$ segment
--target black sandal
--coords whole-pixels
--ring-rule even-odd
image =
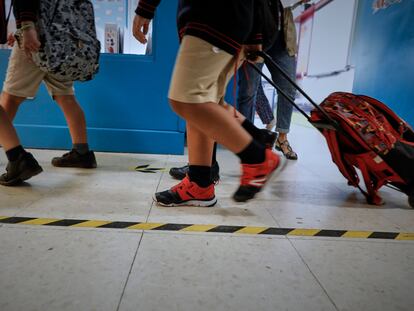
[[[278,138],[275,144],[275,149],[282,152],[287,159],[292,160],[297,160],[298,158],[297,154],[294,152],[289,143],[288,140],[284,140],[283,142],[280,142]],[[287,151],[288,152],[284,152],[282,148],[282,147],[286,147]]]

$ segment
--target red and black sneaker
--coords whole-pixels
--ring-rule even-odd
[[[241,183],[239,187],[235,193],[234,192],[233,199],[237,202],[245,202],[249,200],[254,198],[256,194],[262,190],[268,181],[283,169],[286,160],[282,158],[271,150],[266,148],[265,153],[265,161],[261,163],[257,164],[242,164],[242,170]]]
[[[215,198],[214,183],[205,188],[200,187],[194,182],[190,181],[189,177],[187,175],[180,183],[168,190],[161,192],[156,192],[153,198],[159,205],[171,207],[174,206],[189,206],[210,207],[215,205],[217,201],[216,196]]]

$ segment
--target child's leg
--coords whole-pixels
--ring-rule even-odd
[[[210,167],[212,164],[212,158],[214,146],[214,141],[207,136],[196,127],[188,123],[187,126],[187,136],[188,150],[189,162],[192,165],[202,166],[206,166]]]
[[[246,130],[241,127],[239,122],[232,115],[228,113],[226,109],[214,102],[210,102],[199,104],[191,104],[170,100],[171,105],[175,112],[191,124],[195,126],[207,136],[228,148],[230,150],[235,153],[239,153],[249,145],[253,140]]]
[[[228,113],[234,117],[241,125],[253,138],[255,140],[266,146],[268,148],[272,149],[275,142],[277,138],[277,134],[276,133],[266,129],[260,129],[258,128],[244,116],[240,112],[236,110],[230,105],[224,105]]]
[[[1,98],[1,105],[9,117],[10,121],[13,121],[20,105],[27,97],[33,97],[36,95],[38,88],[44,77],[45,73],[36,66],[31,59],[29,59],[23,50],[19,48],[17,44],[15,44],[12,50],[8,65]]]
[[[17,134],[10,120],[2,106],[0,106],[0,143],[4,149],[9,162],[6,169],[6,172],[0,176],[0,185],[9,186],[14,186],[42,172],[42,169],[30,153],[27,153],[20,144]]]
[[[279,157],[269,150],[265,152],[265,146],[253,140],[252,136],[241,126],[240,122],[225,108],[221,105],[227,84],[237,66],[239,61],[236,57],[218,49],[207,42],[195,37],[185,36],[182,42],[177,58],[169,93],[170,103],[175,112],[185,119],[187,123],[209,138],[220,143],[235,153],[241,159],[243,172],[240,186],[234,197],[237,201],[246,201],[254,197],[257,192],[261,190],[271,175],[279,165]],[[155,200],[159,203],[165,205],[195,205],[210,206],[215,204],[214,185],[206,187],[198,185],[186,177],[181,183],[169,190],[155,194]],[[190,141],[189,148],[194,154],[191,158],[203,158],[204,149],[197,148],[197,143]],[[205,164],[209,161],[210,156],[203,159]],[[190,168],[192,163],[190,158]]]
[[[20,105],[25,99],[25,97],[20,97],[12,95],[4,91],[1,95],[1,105],[7,114],[10,121],[13,121],[16,115]]]
[[[97,168],[97,165],[95,155],[89,148],[87,140],[87,133],[85,116],[83,111],[76,99],[74,95],[53,95],[54,98],[62,110],[68,125],[73,145],[71,152],[65,154],[61,157],[52,158],[52,165],[59,167]]]
[[[219,165],[217,162],[216,156],[217,150],[217,143],[215,142],[214,141],[213,150],[211,161],[210,174],[211,181],[215,183],[219,181],[220,179],[219,170]],[[184,179],[189,172],[189,165],[187,161],[187,164],[183,166],[179,167],[174,167],[170,168],[169,173],[173,178],[180,180]],[[187,126],[187,133],[189,132]]]
[[[204,188],[210,186],[214,182],[211,170],[212,164],[212,160],[214,145],[214,141],[207,136],[196,127],[188,123],[187,126],[187,135],[188,151],[189,161],[188,176],[191,181],[196,183],[199,186]]]
[[[68,125],[73,144],[87,144],[87,139],[86,122],[84,113],[82,109],[76,99],[74,95],[64,95],[62,96],[54,96],[55,101],[58,103],[63,112]]]
[[[2,106],[0,106],[0,145],[3,146],[4,150],[7,151],[12,149],[20,145],[20,142],[16,132],[8,116],[4,110]],[[2,97],[3,99],[3,94]]]
[[[26,56],[24,52],[15,45],[12,51],[8,66],[5,80],[1,97],[0,112],[0,143],[4,148],[9,161],[5,173],[0,176],[0,185],[13,186],[40,173],[42,169],[32,155],[24,150],[20,143],[15,130],[11,122],[14,118],[20,105],[27,97],[31,97],[35,95],[39,85],[43,79],[44,73]]]

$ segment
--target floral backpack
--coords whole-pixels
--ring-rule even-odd
[[[98,71],[99,65],[100,47],[100,43],[97,38],[95,24],[93,5],[90,0],[41,0],[38,21],[38,29],[41,45],[39,52],[33,54],[33,60],[42,70],[55,75],[58,80],[65,81],[86,81],[91,80]]]

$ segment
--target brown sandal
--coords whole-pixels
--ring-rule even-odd
[[[280,142],[278,138],[275,144],[275,149],[282,152],[287,159],[292,160],[297,160],[298,158],[297,154],[293,150],[288,141],[289,140],[285,140],[282,142]],[[284,151],[282,147],[286,147],[287,151],[287,152]]]

